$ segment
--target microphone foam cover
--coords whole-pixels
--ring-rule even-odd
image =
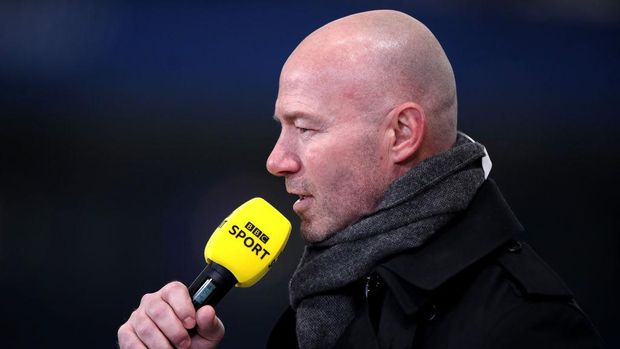
[[[236,287],[249,287],[261,279],[275,261],[285,246],[291,231],[291,223],[281,213],[262,198],[253,198],[234,210],[215,230],[205,247],[204,254],[207,263],[216,262],[230,271],[238,281]]]

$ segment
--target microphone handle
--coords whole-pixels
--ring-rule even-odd
[[[232,273],[222,266],[214,262],[210,262],[201,272],[188,288],[189,293],[192,299],[192,302],[196,310],[203,306],[208,304],[214,306],[218,303],[229,290],[238,282]],[[188,330],[189,335],[192,336],[196,334],[196,327]]]
[[[208,304],[214,306],[218,303],[229,290],[238,282],[234,275],[228,270],[215,262],[212,262],[207,265],[189,287],[188,289],[194,306],[197,309],[204,305]]]

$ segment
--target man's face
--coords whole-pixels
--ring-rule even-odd
[[[280,81],[280,87],[275,109],[275,117],[281,124],[281,134],[267,161],[267,168],[273,175],[285,177],[287,191],[299,197],[292,207],[301,219],[301,234],[309,242],[320,241],[356,221],[363,215],[373,210],[389,183],[388,155],[381,118],[371,118],[364,115],[356,101],[355,85],[329,76],[322,76],[309,69],[290,64],[283,71]]]

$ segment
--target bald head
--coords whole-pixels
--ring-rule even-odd
[[[333,94],[356,107],[350,112],[371,117],[380,117],[399,104],[406,102],[415,102],[423,108],[426,119],[426,129],[423,146],[430,154],[442,151],[450,147],[456,138],[456,125],[457,103],[455,82],[451,66],[440,44],[428,28],[414,18],[397,11],[380,10],[360,13],[339,19],[320,28],[305,38],[290,56],[283,69],[280,84],[294,84],[299,81],[312,79],[318,88],[326,93]]]
[[[391,11],[371,11],[346,17],[330,23],[312,33],[294,50],[282,69],[274,116],[281,124],[280,135],[267,161],[267,169],[274,175],[284,177],[288,193],[300,196],[293,208],[302,220],[301,231],[306,241],[320,241],[373,211],[389,186],[421,161],[451,147],[456,139],[456,96],[453,72],[441,47],[431,32],[420,22],[402,13]]]

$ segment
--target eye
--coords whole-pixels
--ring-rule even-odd
[[[307,128],[301,127],[296,127],[296,128],[300,134],[302,134],[312,131],[312,130]]]

